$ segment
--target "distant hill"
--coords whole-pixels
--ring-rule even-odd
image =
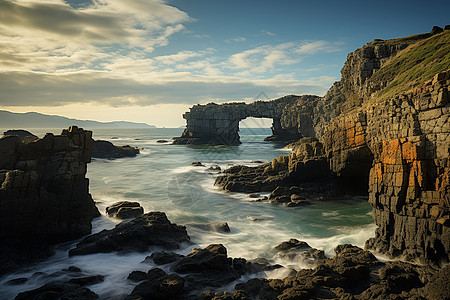
[[[34,112],[22,113],[13,113],[8,111],[0,110],[0,128],[65,128],[74,125],[87,129],[102,128],[155,128],[155,126],[144,123],[138,123],[122,121],[105,122],[101,122],[89,120],[81,120],[52,115],[47,115]]]

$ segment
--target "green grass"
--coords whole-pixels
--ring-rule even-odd
[[[423,39],[424,35],[413,36],[401,39],[386,41],[392,43],[406,40],[414,42],[410,47],[404,50],[384,66],[376,72],[373,75],[369,80],[375,82],[388,82],[387,86],[375,94],[375,98],[381,100],[394,97],[394,96],[407,91],[422,84],[426,81],[434,77],[435,74],[450,69],[450,31],[448,30],[442,33]]]

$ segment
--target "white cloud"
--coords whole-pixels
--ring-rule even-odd
[[[318,41],[309,41],[301,43],[295,51],[296,53],[304,55],[307,54],[315,54],[321,52],[336,52],[340,50],[339,43],[331,43],[326,41],[320,40]]]
[[[277,35],[269,31],[265,30],[261,30],[261,32],[267,35],[271,36],[275,36]]]

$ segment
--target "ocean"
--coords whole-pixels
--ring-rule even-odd
[[[141,153],[137,157],[112,160],[94,159],[88,166],[87,176],[90,181],[90,191],[102,216],[93,221],[93,233],[112,228],[120,221],[105,218],[105,207],[119,201],[138,201],[144,208],[145,212],[164,211],[171,222],[186,226],[193,244],[184,246],[178,253],[187,254],[194,247],[205,247],[210,244],[221,243],[227,248],[229,256],[250,259],[264,257],[289,268],[251,276],[258,277],[283,278],[292,268],[297,270],[306,266],[302,261],[288,261],[277,256],[273,248],[277,245],[292,238],[307,242],[311,247],[324,250],[327,256],[333,256],[335,247],[340,244],[349,243],[363,247],[365,241],[374,235],[376,227],[371,216],[371,208],[365,197],[353,197],[340,201],[318,201],[309,206],[291,208],[275,206],[265,202],[255,202],[245,194],[225,192],[214,186],[215,178],[220,174],[207,168],[219,165],[222,170],[234,165],[257,166],[257,161],[268,162],[278,156],[290,153],[283,144],[262,141],[271,134],[271,130],[264,128],[242,128],[240,132],[242,144],[238,146],[187,146],[156,142],[162,139],[170,141],[173,137],[181,135],[183,128],[151,128],[147,129],[94,129],[93,139],[110,141],[116,145],[128,145],[141,148]],[[56,254],[43,262],[19,270],[0,278],[0,294],[2,299],[13,298],[20,292],[37,288],[49,282],[66,278],[68,274],[60,271],[71,266],[77,266],[87,274],[105,276],[105,281],[88,287],[103,299],[121,299],[130,293],[136,284],[126,280],[128,274],[135,270],[147,271],[154,266],[143,262],[146,256],[160,249],[154,248],[145,253],[119,254],[115,253],[78,256],[69,258],[67,253],[78,241],[55,245]],[[227,233],[206,230],[207,224],[227,222],[231,231]],[[41,138],[47,131],[58,135],[62,130],[28,129]],[[25,276],[29,280],[21,285],[7,285],[8,280]],[[206,167],[194,167],[189,165],[196,160],[202,162]],[[235,283],[222,289],[231,289]],[[246,277],[239,280],[245,281],[252,277]]]

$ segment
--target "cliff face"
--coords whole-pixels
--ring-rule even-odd
[[[313,182],[329,190],[327,196],[333,196],[344,190],[350,191],[367,190],[373,210],[373,217],[378,227],[375,238],[369,240],[366,246],[389,255],[437,262],[441,260],[448,261],[450,256],[450,186],[449,182],[450,166],[450,99],[449,95],[450,73],[450,30],[436,35],[426,34],[388,41],[374,41],[350,54],[342,70],[342,79],[334,85],[325,96],[306,103],[300,99],[292,103],[281,118],[292,127],[298,124],[303,136],[317,137],[318,141],[304,139],[295,145],[293,153],[256,168],[232,168],[215,182],[226,190],[236,191],[259,190],[259,186],[273,188],[280,185],[301,186]],[[315,173],[329,179],[326,183],[317,182]],[[324,151],[319,154],[310,149],[318,149],[317,142]],[[324,166],[320,161],[327,162]]]
[[[88,191],[88,180],[85,176],[93,145],[92,132],[83,130],[76,127],[71,127],[60,135],[47,134],[43,139],[27,140],[21,141],[18,136],[6,136],[0,139],[0,239],[5,247],[15,243],[22,245],[30,241],[37,241],[42,244],[50,244],[70,240],[90,233],[92,219],[100,215]]]

